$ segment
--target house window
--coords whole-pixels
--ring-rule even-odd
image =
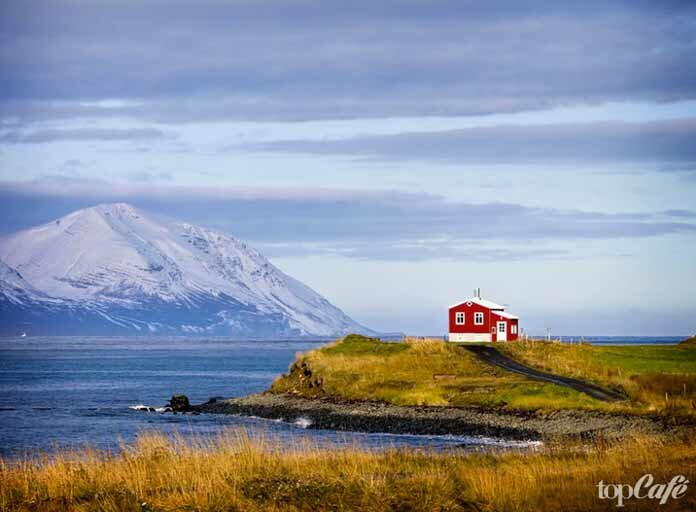
[[[481,312],[476,312],[474,315],[474,324],[477,325],[483,325],[484,323],[484,314]]]
[[[506,332],[506,324],[505,322],[502,322],[498,323],[498,332],[501,333],[501,334]]]
[[[512,334],[517,334],[517,326],[516,324],[512,324],[510,330]]]
[[[455,324],[458,325],[464,325],[465,323],[465,313],[463,312],[457,312],[455,316]]]

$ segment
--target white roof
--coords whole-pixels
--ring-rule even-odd
[[[515,315],[502,311],[495,311],[494,313],[499,316],[504,318],[511,319],[519,319],[519,317]]]
[[[462,304],[468,302],[476,303],[477,304],[493,310],[503,310],[504,306],[498,304],[488,300],[475,297],[473,297],[463,301],[450,306],[450,309],[454,307]]]

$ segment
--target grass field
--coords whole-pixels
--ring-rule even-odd
[[[693,336],[681,342],[681,345],[684,346],[696,346],[696,335]]]
[[[513,452],[468,454],[461,452],[437,453],[413,450],[371,452],[355,448],[321,449],[307,445],[284,448],[278,440],[251,440],[245,431],[233,431],[212,440],[184,441],[153,434],[145,436],[116,456],[89,450],[11,463],[0,461],[0,510],[7,511],[193,511],[337,511],[348,510],[391,511],[587,511],[615,509],[613,502],[598,499],[597,482],[633,484],[642,475],[650,472],[658,483],[668,482],[674,475],[685,475],[692,483],[696,478],[696,442],[686,439],[635,438],[616,446],[599,441],[590,447],[573,445],[545,447],[534,453]],[[692,485],[686,496],[660,507],[654,500],[634,500],[627,502],[627,510],[696,510],[696,494]]]
[[[501,406],[524,409],[555,408],[605,408],[610,406],[573,390],[551,384],[541,383],[499,369],[480,362],[471,354],[454,345],[438,340],[408,340],[402,343],[387,343],[357,335],[350,335],[342,340],[298,356],[289,373],[276,379],[271,388],[272,392],[293,394],[305,397],[332,396],[350,400],[379,400],[401,405],[465,406],[470,405]]]
[[[677,416],[695,416],[696,412],[694,405],[696,385],[696,347],[690,345],[670,346],[641,346],[601,347],[540,342],[520,342],[496,345],[502,352],[529,365],[563,375],[578,377],[624,392],[630,399],[619,403],[605,403],[565,387],[537,382],[483,363],[457,345],[437,340],[408,340],[402,343],[387,343],[357,335],[351,335],[330,345],[299,355],[288,374],[275,379],[270,392],[294,394],[305,397],[331,396],[351,400],[379,400],[401,405],[463,406],[476,405],[504,407],[512,409],[533,409],[552,410],[569,408],[592,409],[622,412],[667,414]]]
[[[562,375],[577,377],[610,388],[620,390],[629,396],[634,405],[641,410],[663,414],[696,416],[696,344],[691,342],[673,346],[646,345],[642,346],[596,346],[588,344],[569,344],[528,341],[496,346],[501,352],[534,367]]]

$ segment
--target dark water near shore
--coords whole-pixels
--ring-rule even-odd
[[[320,444],[356,444],[367,447],[402,446],[424,446],[438,448],[457,446],[474,447],[509,444],[503,441],[472,437],[438,436],[419,436],[349,433],[306,429],[301,418],[288,418],[288,423],[221,415],[178,415],[140,412],[129,408],[136,405],[163,406],[174,393],[185,393],[195,404],[216,396],[240,396],[265,390],[277,375],[287,370],[296,353],[316,347],[320,342],[292,341],[263,341],[245,342],[216,339],[156,339],[68,337],[60,338],[0,338],[0,456],[9,457],[37,450],[50,451],[57,447],[77,448],[87,445],[105,449],[117,449],[120,442],[130,442],[141,432],[151,430],[185,435],[212,434],[236,427],[245,427],[265,436],[278,436],[282,442],[292,443],[304,438]],[[668,338],[631,338],[630,343],[666,343]],[[672,344],[682,338],[669,338]]]

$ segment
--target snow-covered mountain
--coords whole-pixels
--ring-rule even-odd
[[[22,305],[30,302],[43,301],[56,303],[52,301],[46,296],[34,288],[14,269],[0,259],[0,304],[5,302],[15,305]]]
[[[77,211],[54,221],[0,239],[0,325],[4,334],[26,331],[38,334],[211,334],[238,337],[270,337],[335,336],[351,332],[371,333],[313,290],[279,270],[257,251],[231,236],[185,223],[156,221],[127,204],[118,203],[97,206]]]

